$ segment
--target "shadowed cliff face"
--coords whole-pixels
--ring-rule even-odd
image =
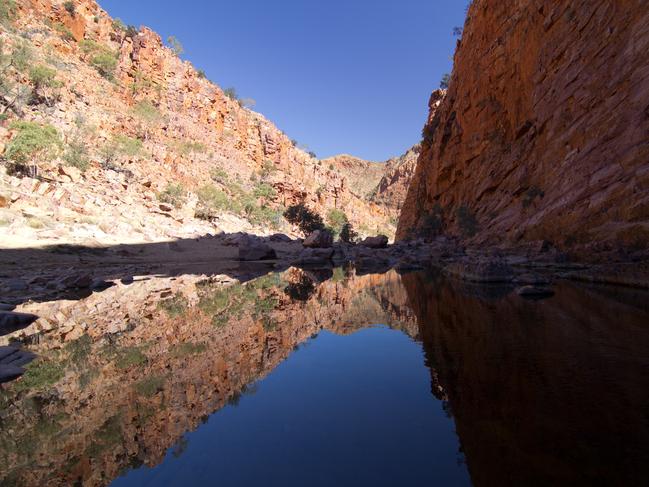
[[[594,251],[620,247],[645,250],[649,241],[649,183],[647,134],[649,129],[649,11],[643,1],[519,1],[514,4],[495,0],[475,0],[470,8],[462,39],[458,44],[450,88],[438,109],[441,93],[435,93],[431,102],[431,116],[425,128],[422,154],[400,218],[397,238],[405,238],[435,208],[443,212],[447,233],[466,234],[466,220],[477,219],[478,242],[492,242],[546,239],[566,248],[590,245]]]
[[[451,283],[412,273],[402,279],[420,326],[420,332],[433,373],[433,392],[449,403],[472,479],[476,486],[612,486],[645,485],[649,480],[649,392],[647,387],[649,332],[646,293],[586,290],[566,285],[560,286],[556,297],[544,302],[526,301],[495,289],[489,294],[478,288],[460,288]]]

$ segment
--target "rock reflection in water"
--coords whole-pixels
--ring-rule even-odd
[[[23,379],[6,387],[1,396],[0,484],[5,485],[105,485],[124,472],[140,465],[154,466],[163,461],[170,447],[180,454],[186,446],[183,434],[200,426],[210,414],[239,399],[249,385],[266,376],[299,345],[324,329],[344,335],[380,322],[423,342],[434,395],[444,401],[453,417],[472,480],[475,486],[596,485],[649,485],[649,313],[646,293],[593,289],[561,284],[555,297],[541,302],[529,302],[502,288],[477,289],[421,273],[358,276],[342,269],[323,274],[293,269],[244,284],[224,283],[219,277],[154,278],[125,286],[119,285],[76,302],[41,303],[26,309],[40,316],[41,333],[30,337],[31,349],[41,355]]]

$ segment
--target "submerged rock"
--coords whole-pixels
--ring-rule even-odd
[[[528,286],[523,286],[516,289],[517,294],[523,297],[532,298],[537,299],[550,297],[554,295],[555,293],[553,289],[547,286],[537,285],[526,285]]]

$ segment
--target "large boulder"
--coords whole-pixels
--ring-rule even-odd
[[[239,243],[238,259],[241,261],[253,261],[272,260],[277,258],[275,250],[265,243],[252,239],[244,239]]]
[[[309,235],[303,243],[303,246],[309,248],[329,248],[333,246],[333,237],[332,233],[326,230],[316,230]]]
[[[294,263],[296,265],[315,266],[328,265],[332,265],[332,258],[334,254],[334,248],[306,248],[302,252]]]
[[[387,248],[389,240],[387,236],[383,235],[372,237],[368,237],[359,243],[361,244],[359,245],[370,248],[378,249]]]

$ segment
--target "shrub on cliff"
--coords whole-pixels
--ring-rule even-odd
[[[19,121],[11,124],[10,128],[17,132],[7,146],[5,153],[5,158],[16,164],[22,165],[31,164],[36,164],[53,160],[58,155],[62,145],[60,136],[56,128],[50,125],[41,125],[33,122]]]
[[[16,4],[15,0],[0,0],[0,24],[4,25],[8,25],[14,20],[16,12]]]
[[[445,90],[448,89],[450,84],[451,78],[450,74],[446,73],[448,74],[444,74],[440,82],[440,88]]]
[[[341,242],[348,243],[356,243],[358,238],[358,234],[353,228],[352,224],[348,222],[343,224],[341,229],[339,238]]]
[[[106,79],[112,80],[118,62],[117,53],[114,52],[107,47],[91,40],[84,40],[79,43],[82,52],[90,64]]]
[[[156,106],[148,100],[145,100],[138,103],[133,109],[134,116],[140,121],[141,129],[141,136],[143,136],[145,140],[148,140],[151,131],[162,122],[163,116]]]
[[[183,54],[184,50],[184,49],[180,41],[174,36],[169,36],[167,39],[167,43],[172,51],[176,56],[179,56]]]
[[[70,141],[63,156],[63,159],[67,165],[74,167],[84,172],[90,167],[90,161],[89,152],[86,144],[81,138],[77,137]]]
[[[65,1],[63,5],[65,9],[70,15],[74,17],[76,14],[76,8],[74,2],[70,0],[66,1]]]
[[[333,234],[335,235],[339,235],[344,225],[348,222],[348,218],[344,211],[337,209],[333,209],[328,212],[327,218],[327,222],[330,227]]]
[[[100,151],[101,154],[104,158],[106,163],[110,163],[121,157],[137,157],[142,153],[143,147],[143,143],[138,139],[119,134],[112,137],[104,146]]]
[[[316,230],[322,230],[326,227],[323,222],[322,217],[315,212],[306,207],[305,203],[301,203],[291,206],[284,212],[284,216],[288,222],[298,226],[302,232],[308,235],[309,234]]]
[[[180,208],[185,204],[187,194],[185,190],[181,184],[169,183],[164,191],[158,194],[158,198],[161,202],[169,204],[176,208]]]

